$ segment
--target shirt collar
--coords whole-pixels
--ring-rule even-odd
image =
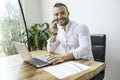
[[[72,21],[70,19],[68,23],[66,26],[66,32],[70,29],[71,25],[70,27]]]

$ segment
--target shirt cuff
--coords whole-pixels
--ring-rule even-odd
[[[50,42],[50,38],[49,40],[48,38],[47,43],[49,46],[53,46],[56,42]]]
[[[47,42],[47,51],[49,52],[53,52],[55,48],[54,47],[54,46],[56,42],[50,42],[50,39],[48,39]]]
[[[70,49],[70,53],[72,53],[75,59],[79,59],[78,56],[78,55],[75,50],[76,49],[72,49],[71,51]]]
[[[77,50],[75,49],[74,49],[69,52],[72,52],[75,59],[83,59],[81,58],[86,59],[87,59],[87,54],[85,54],[87,52]],[[83,52],[84,54],[82,54]]]

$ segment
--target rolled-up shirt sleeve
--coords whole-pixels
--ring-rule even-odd
[[[91,41],[89,31],[86,25],[85,27],[83,24],[83,27],[79,29],[77,29],[76,33],[78,37],[79,43],[79,47],[75,48],[77,49],[72,49],[71,52],[72,52],[75,59],[80,59],[81,58],[94,60],[93,59],[91,48]]]
[[[54,52],[55,50],[59,45],[60,44],[59,40],[57,40],[54,42],[50,42],[50,39],[48,39],[47,42],[47,51],[50,52]]]

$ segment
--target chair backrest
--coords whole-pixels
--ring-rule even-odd
[[[91,37],[91,42],[92,46],[93,56],[95,61],[105,62],[105,57],[106,43],[106,35],[104,34],[92,34]]]

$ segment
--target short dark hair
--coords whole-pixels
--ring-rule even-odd
[[[66,5],[62,3],[57,3],[54,5],[54,9],[56,7],[65,6],[65,7],[68,12],[68,9]]]

